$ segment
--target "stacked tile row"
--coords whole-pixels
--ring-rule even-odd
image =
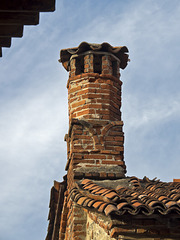
[[[129,184],[129,188],[120,185],[115,188],[117,189],[110,189],[100,186],[92,181],[85,178],[79,185],[72,189],[71,194],[71,199],[79,205],[93,209],[106,215],[113,214],[119,215],[123,215],[127,214],[134,215],[142,214],[148,216],[153,214],[166,215],[173,213],[180,214],[180,183],[166,183],[154,181],[147,182],[136,178],[131,178],[128,180]]]

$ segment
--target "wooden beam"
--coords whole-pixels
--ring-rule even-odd
[[[0,47],[10,47],[11,45],[11,38],[9,37],[0,37]]]
[[[23,35],[23,25],[0,25],[0,37],[22,37]]]
[[[35,25],[39,24],[39,12],[0,12],[0,25],[19,25],[17,24],[24,25]]]
[[[55,0],[19,0],[1,0],[0,3],[0,11],[32,11],[45,12],[54,11],[55,9]]]

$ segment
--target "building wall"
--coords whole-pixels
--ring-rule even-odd
[[[70,200],[68,204],[69,208],[67,219],[66,228],[64,240],[85,240],[86,236],[86,227],[87,215],[85,211],[80,207],[76,204],[71,201]],[[59,240],[61,240],[60,238]]]
[[[105,230],[96,223],[92,219],[88,214],[87,217],[87,231],[85,240],[115,240],[115,238],[111,238],[105,231]]]

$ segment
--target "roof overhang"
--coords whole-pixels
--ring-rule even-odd
[[[31,1],[27,0],[1,0],[0,3],[0,57],[2,57],[2,48],[5,47],[10,47],[11,45],[11,39],[14,37],[22,37],[23,35],[23,31],[24,25],[35,25],[39,24],[39,13],[42,12],[51,12],[55,10],[55,0],[35,0]]]

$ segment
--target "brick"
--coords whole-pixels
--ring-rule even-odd
[[[120,142],[116,141],[106,141],[105,143],[106,145],[119,146],[120,144]]]
[[[104,99],[100,98],[102,99],[97,99],[97,103],[102,103],[110,105],[110,99]]]
[[[82,236],[86,237],[84,236],[86,236],[86,232],[84,231],[75,231],[74,229],[72,230],[76,232],[73,232],[73,237]]]
[[[116,136],[113,138],[117,141],[124,141],[124,137],[118,137]]]
[[[119,146],[115,146],[114,149],[116,151],[124,151],[124,147]]]
[[[98,105],[97,107],[96,104],[86,104],[83,106],[81,106],[74,109],[70,111],[71,113],[72,114],[76,112],[77,113],[82,111],[83,110],[95,109],[95,108],[99,109]],[[92,105],[94,106],[91,106]]]
[[[74,219],[74,224],[86,224],[86,220],[82,219]]]
[[[100,114],[110,114],[109,110],[103,110],[99,109],[95,111],[97,112],[95,113]]]
[[[95,110],[93,109],[86,109],[88,110],[84,110],[76,113],[77,118],[79,116],[81,116],[87,114],[94,114],[95,112]]]
[[[74,236],[72,240],[81,240],[85,239],[78,236],[75,236],[75,238]],[[71,239],[69,238],[68,238],[66,239]]]
[[[106,164],[115,165],[124,165],[124,162],[122,161],[114,161],[102,160],[102,164]]]
[[[73,108],[77,107],[81,105],[83,105],[87,102],[84,100],[80,100],[82,101],[78,101],[72,104],[71,107]]]
[[[120,131],[110,131],[109,134],[111,136],[122,136],[122,132]]]
[[[119,155],[118,156],[114,156],[114,157],[116,161],[119,160],[123,160],[123,157]]]
[[[88,88],[86,89],[81,89],[81,90],[77,92],[77,96],[81,95],[79,96],[81,96],[85,94],[89,93],[89,89]]]
[[[102,118],[104,120],[108,120],[112,119],[113,121],[112,117],[111,117],[108,115],[103,115]]]
[[[100,177],[102,178],[106,178],[107,177],[107,173],[103,172],[100,172]]]
[[[81,86],[76,86],[78,87],[70,88],[69,89],[69,94],[76,92],[80,90],[81,90]]]
[[[106,154],[112,154],[112,151],[110,150],[101,150],[101,153]],[[107,157],[107,156],[106,155],[106,157]]]
[[[100,160],[96,160],[95,162],[96,164],[100,164]]]
[[[77,96],[76,94],[71,94],[68,100],[69,104],[76,101],[80,101],[81,100],[81,96]]]
[[[96,109],[102,108],[102,104],[97,104],[89,103],[91,104],[86,104],[86,108],[98,108]]]
[[[89,68],[90,66],[87,62],[84,66],[84,68]]]
[[[101,85],[97,83],[91,82],[86,84],[85,83],[84,88],[89,88],[87,89],[92,88],[98,89],[96,88],[101,88]]]
[[[105,157],[105,155],[95,154],[91,154],[87,155],[88,154],[84,155],[84,159],[104,159]]]
[[[73,130],[73,134],[76,135],[74,134],[80,135],[84,132],[81,130]]]
[[[77,160],[74,160],[73,163],[76,164],[83,163],[87,163],[90,164],[88,163],[94,164],[95,162],[95,160],[86,160],[82,159],[81,161]]]
[[[81,138],[79,139],[86,140],[84,139],[88,140],[92,140],[92,137],[90,136],[83,135],[79,136]]]

